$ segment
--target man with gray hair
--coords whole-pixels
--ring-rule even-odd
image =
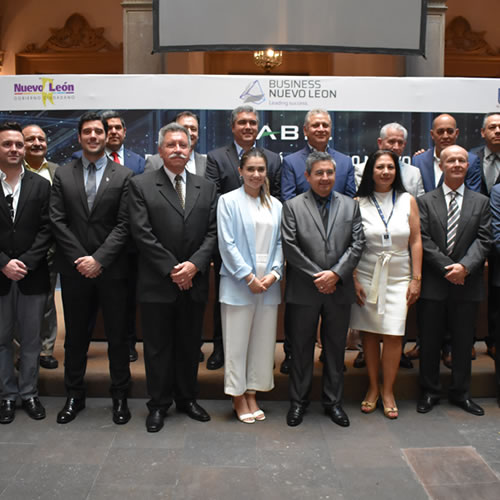
[[[243,105],[234,109],[231,114],[231,126],[233,137],[232,143],[209,152],[207,156],[206,178],[216,183],[218,195],[224,194],[240,187],[242,181],[238,169],[241,156],[246,152],[255,147],[259,121],[258,116],[254,108],[249,105]],[[214,307],[214,351],[207,361],[207,368],[212,370],[220,368],[224,362],[224,357],[222,345],[222,332],[220,314],[220,307],[218,299],[219,289],[219,271],[222,264],[218,250],[214,256],[215,283],[216,301]],[[267,171],[271,196],[281,199],[281,160],[279,155],[267,149],[262,148],[267,161]]]
[[[290,325],[289,332],[293,355],[291,366],[289,388],[291,403],[287,416],[287,425],[296,426],[301,423],[308,404],[312,382],[315,343],[318,323],[321,317],[321,337],[324,359],[322,382],[322,403],[325,412],[337,426],[349,427],[349,419],[342,407],[344,353],[350,315],[350,308],[355,299],[353,272],[361,256],[365,244],[365,240],[358,202],[351,198],[333,191],[336,180],[335,163],[329,154],[324,152],[311,152],[306,161],[305,177],[310,186],[309,190],[284,203],[282,221],[282,240],[284,255],[287,261],[287,278],[285,294],[285,302],[290,305]]]
[[[205,423],[211,417],[196,401],[199,351],[205,304],[208,298],[208,290],[210,262],[216,243],[216,186],[202,177],[187,172],[185,166],[188,160],[191,146],[189,132],[177,123],[170,123],[160,130],[159,153],[164,163],[163,168],[134,177],[130,185],[130,220],[131,232],[139,250],[138,299],[140,303],[145,356],[149,414],[146,420],[147,432],[157,432],[162,428],[166,413],[175,398],[177,410],[185,413],[191,418]]]
[[[412,165],[406,163],[401,160],[407,141],[408,133],[405,127],[396,122],[385,124],[380,130],[379,137],[377,140],[378,150],[388,150],[393,152],[400,158],[399,163],[402,181],[406,191],[416,198],[425,193],[420,169]],[[355,166],[355,170],[356,186],[359,186],[366,162]]]

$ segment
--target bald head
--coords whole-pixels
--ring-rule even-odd
[[[431,131],[430,130],[431,137],[435,145],[437,155],[440,156],[442,150],[456,143],[459,133],[454,117],[448,114],[441,114],[434,119]]]
[[[440,168],[442,169],[444,176],[444,183],[453,190],[457,189],[464,181],[467,173],[468,165],[468,152],[463,147],[456,145],[452,145],[443,150],[440,155]]]
[[[25,159],[32,168],[39,168],[44,161],[47,150],[47,144],[46,135],[42,128],[35,124],[31,124],[24,127],[22,131],[25,143]]]

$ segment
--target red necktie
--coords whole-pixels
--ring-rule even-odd
[[[116,151],[112,151],[111,153],[113,160],[114,161],[120,164],[121,164],[120,159]]]

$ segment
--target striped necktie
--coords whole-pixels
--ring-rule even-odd
[[[176,175],[175,178],[175,189],[179,198],[181,205],[184,210],[185,207],[185,202],[182,189],[182,178],[180,175]]]
[[[88,175],[85,189],[86,191],[88,206],[89,210],[92,210],[93,205],[96,195],[96,167],[94,163],[89,163],[88,168]]]
[[[448,209],[447,226],[447,248],[446,246],[447,255],[451,255],[455,244],[459,217],[459,208],[458,203],[456,199],[458,193],[455,191],[450,191],[450,201]]]

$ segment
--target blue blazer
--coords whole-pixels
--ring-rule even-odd
[[[412,159],[412,164],[420,169],[424,186],[425,192],[433,191],[436,187],[435,183],[434,166],[434,148],[430,148],[422,154],[414,155]],[[468,153],[468,159],[469,165],[466,177],[464,183],[466,187],[473,191],[480,192],[481,190],[481,167],[479,157],[472,153]],[[438,184],[441,185],[442,181]]]
[[[307,144],[303,149],[289,155],[284,158],[283,163],[281,185],[281,195],[282,201],[286,201],[300,194],[309,190],[310,186],[305,177],[306,160],[311,151]],[[334,190],[339,193],[354,197],[356,189],[354,173],[354,169],[351,158],[333,149],[328,147],[327,151],[332,157],[336,164],[336,174]]]
[[[491,227],[493,236],[494,252],[494,257],[488,257],[496,259],[493,276],[493,286],[500,287],[500,183],[493,186],[490,194],[491,222]]]
[[[220,302],[232,305],[249,305],[257,302],[259,296],[251,292],[244,278],[251,273],[256,273],[255,227],[250,216],[250,209],[243,186],[221,196],[218,201],[217,214],[218,246],[222,259],[220,287]],[[282,205],[276,198],[271,197],[271,211],[273,219],[273,231],[271,239],[268,263],[265,273],[267,274],[273,270],[283,277],[283,258],[281,240],[281,217]],[[280,284],[276,281],[263,295],[263,304],[268,305],[278,305],[281,301],[281,295]]]
[[[141,156],[134,152],[125,148],[124,151],[124,166],[128,168],[134,172],[134,176],[140,174],[144,172],[145,163],[145,159]],[[71,159],[78,159],[82,157],[82,151],[80,150],[72,153]]]

